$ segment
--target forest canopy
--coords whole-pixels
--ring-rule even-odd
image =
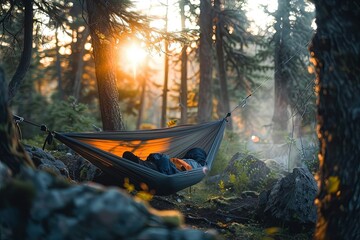
[[[314,9],[310,3],[305,1],[292,1],[284,5],[275,1],[263,6],[245,1],[197,1],[145,1],[141,3],[122,1],[99,3],[95,1],[54,1],[50,3],[35,0],[31,1],[6,1],[1,7],[1,53],[4,57],[1,62],[9,84],[10,102],[16,113],[37,122],[46,122],[51,129],[70,130],[93,130],[95,125],[105,130],[165,127],[170,123],[184,124],[215,120],[232,113],[229,128],[249,136],[256,132],[263,135],[273,134],[272,141],[284,142],[291,132],[298,134],[305,129],[314,129],[314,98],[312,77],[308,61],[309,57],[307,47],[313,33]],[[28,137],[35,133],[29,128],[24,134]],[[267,21],[263,21],[260,17],[266,17]],[[246,104],[246,108],[238,107]]]

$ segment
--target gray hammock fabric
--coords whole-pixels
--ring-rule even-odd
[[[138,189],[144,189],[144,183],[147,190],[156,195],[169,195],[200,182],[211,168],[214,159],[222,140],[226,123],[225,117],[223,120],[193,125],[183,125],[170,128],[145,130],[84,133],[64,133],[54,132],[54,137],[69,147],[106,173],[112,176],[116,182],[114,185],[122,186],[125,178]],[[164,174],[121,157],[124,151],[131,151],[142,159],[146,159],[150,153],[163,153],[173,157],[182,158],[188,150],[196,147],[204,149],[207,154],[206,163],[204,167],[169,175]]]

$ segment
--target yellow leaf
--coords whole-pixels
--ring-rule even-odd
[[[150,192],[144,191],[140,191],[136,194],[136,198],[137,197],[143,200],[144,201],[148,202],[148,201],[152,200],[153,196]]]
[[[123,185],[125,189],[129,192],[133,192],[135,189],[134,185],[132,183],[131,185],[128,178],[125,178],[124,183]]]
[[[184,218],[182,214],[179,211],[175,210],[158,210],[151,208],[149,210],[152,214],[156,215],[161,218],[166,225],[174,227],[178,227],[184,224]]]
[[[331,176],[327,179],[326,184],[326,188],[328,193],[335,193],[339,190],[340,180],[338,176]]]
[[[266,228],[265,230],[266,234],[271,235],[278,233],[280,230],[280,228],[276,227],[269,227],[271,228]]]
[[[223,180],[221,180],[218,185],[220,189],[221,192],[224,192],[225,190],[225,185]]]
[[[167,122],[167,126],[170,127],[176,126],[177,122],[177,119],[173,119]]]
[[[229,182],[233,184],[235,184],[236,180],[236,176],[234,174],[230,174],[229,177]]]

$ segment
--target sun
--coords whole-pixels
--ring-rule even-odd
[[[136,71],[138,66],[143,62],[147,55],[147,53],[140,45],[133,43],[126,48],[126,55],[128,60],[131,65],[133,70],[134,78],[136,78],[137,71],[136,73]]]
[[[135,44],[131,44],[127,49],[127,57],[133,65],[137,65],[139,64],[145,59],[146,55],[146,51],[140,46]]]

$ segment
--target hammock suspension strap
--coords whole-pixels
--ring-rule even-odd
[[[28,123],[29,124],[40,128],[40,130],[48,133],[48,134],[44,142],[42,149],[44,150],[46,145],[46,143],[50,145],[53,142],[54,134],[52,131],[48,130],[47,126],[44,124],[40,125],[31,121],[27,120],[26,120],[22,117],[15,115],[13,115],[13,117],[14,119],[19,132],[20,139],[22,139],[21,129],[20,128],[19,123],[24,122]]]

